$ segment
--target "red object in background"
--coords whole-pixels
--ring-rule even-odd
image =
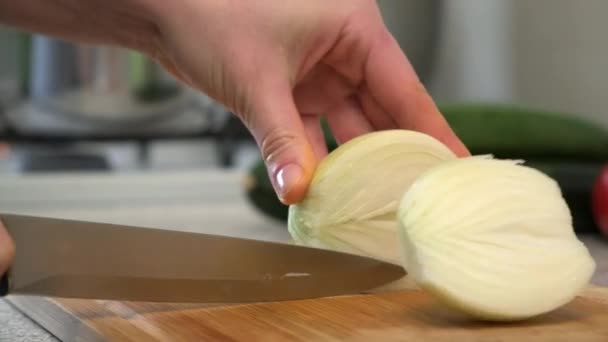
[[[593,212],[596,224],[604,236],[608,237],[608,164],[602,170],[594,183],[592,194],[592,200]]]

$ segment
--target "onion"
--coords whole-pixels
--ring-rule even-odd
[[[443,144],[426,134],[405,130],[390,130],[370,133],[354,139],[338,147],[321,162],[317,169],[304,199],[289,208],[288,229],[297,244],[368,256],[403,266],[407,272],[406,277],[382,289],[421,288],[436,296],[442,302],[474,317],[486,320],[508,321],[529,318],[552,310],[570,301],[588,284],[596,266],[586,247],[576,238],[569,209],[556,182],[544,174],[517,161],[494,159],[490,156],[458,158]]]
[[[399,207],[400,239],[403,244],[403,264],[409,275],[418,285],[434,294],[445,303],[478,318],[490,320],[515,320],[529,318],[552,310],[570,301],[588,284],[595,269],[595,264],[586,247],[576,238],[569,209],[556,182],[544,174],[514,161],[475,157],[470,157],[442,163],[420,176],[404,195]]]
[[[425,134],[407,130],[385,130],[366,134],[350,140],[333,151],[319,164],[305,197],[301,202],[289,207],[288,230],[296,243],[314,247],[323,248],[372,257],[400,265],[402,254],[398,234],[397,210],[401,199],[408,188],[420,174],[434,166],[457,157],[448,148],[435,139]]]

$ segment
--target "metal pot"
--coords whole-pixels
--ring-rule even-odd
[[[40,35],[31,35],[24,44],[22,60],[24,64],[21,80],[24,93],[23,101],[8,112],[8,120],[11,126],[22,133],[35,134],[39,133],[68,135],[73,134],[137,134],[142,132],[156,134],[165,131],[190,133],[206,124],[199,105],[201,96],[180,83],[153,61],[136,52],[121,48],[75,44]]]
[[[153,134],[191,132],[200,130],[210,123],[209,119],[222,121],[227,116],[223,108],[202,94],[189,90],[152,61],[132,51],[110,47],[90,46],[69,43],[41,35],[25,35],[26,39],[20,60],[22,64],[21,80],[24,93],[23,101],[8,112],[8,121],[11,127],[23,133],[38,134],[112,134],[148,133]],[[377,0],[387,26],[399,42],[424,84],[432,71],[440,24],[440,0]]]

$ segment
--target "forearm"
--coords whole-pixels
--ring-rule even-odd
[[[155,11],[151,5],[156,0],[12,0],[0,0],[0,23],[29,31],[86,43],[120,45],[154,54],[159,37],[159,33],[155,20]]]

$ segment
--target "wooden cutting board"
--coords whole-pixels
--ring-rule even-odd
[[[422,291],[402,291],[273,303],[226,305],[128,303],[124,302],[58,299],[11,296],[9,301],[63,341],[319,341],[516,341],[520,342],[533,341],[608,341],[608,287],[591,287],[570,303],[550,313],[524,322],[514,323],[484,323],[470,319],[446,308]]]

